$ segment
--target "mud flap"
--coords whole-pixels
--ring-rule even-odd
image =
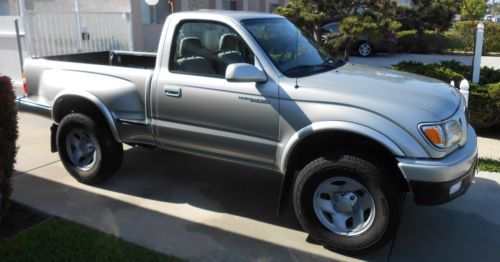
[[[54,153],[58,151],[57,148],[56,137],[57,133],[58,125],[54,123],[50,128],[51,134],[51,152]]]

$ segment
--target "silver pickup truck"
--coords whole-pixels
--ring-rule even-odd
[[[270,14],[239,12],[198,11],[171,14],[165,23],[157,54],[115,51],[33,58],[25,62],[25,96],[19,100],[19,106],[50,113],[54,123],[52,127],[52,151],[57,151],[67,171],[79,181],[88,184],[100,182],[119,170],[123,155],[122,144],[165,148],[259,167],[283,174],[279,210],[291,202],[300,223],[313,241],[338,252],[357,253],[372,250],[392,237],[398,225],[404,196],[409,191],[416,203],[429,205],[443,203],[462,195],[469,187],[474,177],[477,159],[477,136],[469,123],[464,97],[451,85],[429,78],[390,70],[347,63],[332,58],[285,18]]]

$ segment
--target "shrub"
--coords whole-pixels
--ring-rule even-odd
[[[470,83],[468,108],[469,108],[471,123],[475,128],[482,129],[500,126],[500,70],[496,70],[492,68],[483,67],[481,70],[481,76],[479,84]],[[455,81],[457,88],[460,81],[465,78],[470,80],[471,75],[470,68],[456,61],[448,61],[437,64],[425,64],[418,62],[401,62],[393,66],[394,69],[419,74],[439,79],[446,82]]]
[[[439,53],[443,51],[448,45],[448,39],[442,34],[438,33],[434,31],[425,31],[419,34],[417,30],[408,30],[406,31],[401,31],[397,33],[398,42],[398,46],[401,51],[409,53]]]
[[[447,82],[455,81],[453,82],[458,83],[466,77],[461,74],[456,72],[449,68],[440,64],[426,64],[419,62],[408,61],[404,61],[392,66],[394,69],[408,72],[422,75],[438,79]]]
[[[455,60],[450,61],[443,61],[438,64],[424,64],[419,62],[405,61],[399,63],[393,66],[393,69],[405,71],[423,75],[439,79],[446,82],[454,81],[458,84],[463,79],[468,79],[470,82],[472,78],[472,66],[467,66]],[[479,84],[483,85],[500,82],[500,70],[487,67],[481,67]]]
[[[475,42],[474,42],[478,21],[457,21],[449,31],[445,33],[446,37],[448,40],[448,48],[454,50],[473,51]],[[500,52],[500,24],[495,23],[487,21],[483,21],[485,28],[483,48],[483,53]]]
[[[470,88],[469,99],[469,104],[468,106],[470,114],[471,124],[476,128],[481,129],[485,129],[490,128],[496,126],[500,126],[500,83],[496,83],[494,84],[484,85],[484,86],[472,84]]]
[[[15,102],[15,95],[12,87],[10,78],[6,77],[0,77],[0,124],[1,122],[0,131],[0,193],[1,197],[0,208],[0,224],[7,210],[12,189],[11,178],[14,170],[15,158],[17,152],[16,141],[18,136],[17,115],[17,110]]]
[[[326,39],[323,43],[323,46],[330,54],[331,55],[335,57],[343,60],[347,60],[352,43],[351,37],[341,33],[342,34],[329,34]]]

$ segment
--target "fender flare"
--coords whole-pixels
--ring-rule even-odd
[[[354,133],[371,139],[379,143],[386,148],[393,154],[396,156],[403,156],[405,155],[399,146],[385,135],[373,129],[366,126],[350,122],[342,121],[323,121],[321,122],[316,122],[301,129],[292,135],[292,136],[286,144],[282,152],[278,168],[281,173],[285,175],[289,159],[295,148],[304,138],[322,131],[341,131]]]
[[[88,101],[95,105],[102,114],[106,121],[115,139],[118,143],[122,143],[116,124],[115,119],[113,115],[104,103],[97,97],[91,93],[86,91],[78,90],[64,90],[57,94],[54,100],[51,112],[51,116],[54,122],[55,120],[55,113],[57,110],[57,105],[61,98],[72,96],[73,97],[79,97]]]

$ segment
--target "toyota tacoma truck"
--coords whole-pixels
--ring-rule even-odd
[[[58,153],[65,168],[79,182],[90,184],[101,182],[119,170],[124,153],[122,145],[155,147],[211,157],[272,170],[282,175],[282,185],[279,194],[279,211],[290,202],[300,223],[314,242],[341,253],[358,253],[373,250],[392,237],[399,223],[404,197],[408,192],[417,204],[430,205],[445,203],[463,194],[470,186],[475,174],[477,159],[477,141],[475,132],[469,123],[465,99],[457,89],[440,81],[412,74],[348,63],[333,58],[284,17],[271,14],[204,10],[195,12],[183,12],[170,15],[164,25],[157,53],[112,51],[31,58],[25,61],[25,96],[18,100],[19,106],[50,113],[53,123],[51,130],[52,151]]]

